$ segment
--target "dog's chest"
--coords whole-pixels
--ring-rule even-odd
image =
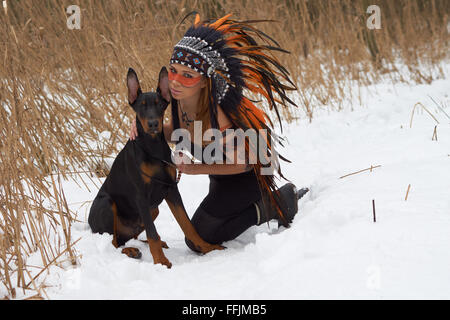
[[[161,163],[143,162],[140,166],[140,177],[146,188],[154,189],[157,185],[157,189],[165,190],[169,187],[175,186],[176,181],[176,168],[172,166],[164,165],[159,164]]]

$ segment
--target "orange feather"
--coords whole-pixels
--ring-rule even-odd
[[[227,15],[219,19],[213,23],[209,25],[209,27],[214,28],[216,28],[222,25],[224,21],[225,21],[233,14],[227,14]]]
[[[201,22],[199,13],[198,15],[197,13],[195,19],[194,23],[195,27],[198,27],[200,24]]]

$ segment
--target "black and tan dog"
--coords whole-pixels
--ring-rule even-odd
[[[200,237],[191,224],[183,204],[176,182],[176,168],[171,159],[171,151],[164,136],[163,127],[163,116],[170,100],[167,69],[163,67],[160,72],[157,92],[142,93],[136,73],[130,68],[127,75],[128,99],[137,116],[138,138],[133,141],[129,140],[116,158],[109,174],[100,189],[91,207],[88,221],[93,233],[108,233],[113,235],[112,243],[116,248],[122,246],[129,240],[138,236],[142,231],[146,231],[147,241],[155,264],[160,263],[170,268],[171,264],[164,254],[162,248],[167,248],[166,242],[161,241],[153,222],[159,213],[158,206],[165,200],[186,237],[203,253],[224,247],[207,243]],[[132,258],[140,258],[141,254],[137,248],[126,248],[121,251]]]

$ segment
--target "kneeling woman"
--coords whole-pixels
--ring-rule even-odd
[[[169,85],[172,96],[171,102],[172,122],[164,125],[164,134],[168,142],[179,143],[170,139],[173,131],[180,128],[188,130],[192,138],[194,134],[194,121],[202,121],[202,133],[210,128],[218,129],[223,132],[224,142],[228,128],[245,130],[253,129],[257,132],[267,132],[264,138],[269,150],[269,154],[275,154],[271,137],[274,135],[266,122],[272,123],[268,115],[258,108],[242,94],[244,89],[263,95],[271,107],[277,109],[276,101],[287,107],[286,102],[296,106],[285,94],[285,90],[297,90],[287,72],[274,57],[268,55],[264,52],[275,50],[285,52],[272,39],[252,26],[250,22],[230,20],[228,15],[214,21],[201,21],[197,13],[193,27],[189,28],[184,37],[175,45],[169,66]],[[210,179],[209,192],[190,220],[201,237],[209,243],[217,244],[234,239],[250,227],[275,219],[287,227],[298,210],[297,203],[298,199],[306,189],[299,193],[293,183],[287,183],[277,191],[273,174],[263,174],[261,159],[256,159],[256,163],[250,162],[248,156],[244,164],[230,164],[226,163],[200,164],[187,163],[176,165],[183,174],[208,174]],[[257,45],[255,36],[274,42],[276,46]],[[135,121],[131,130],[130,138],[135,139],[137,133]],[[290,83],[291,87],[281,84],[277,78],[277,74]],[[255,148],[245,141],[247,153],[255,152]],[[273,91],[277,92],[282,101],[273,98]],[[193,148],[201,147],[203,152],[205,145],[197,146],[190,141]],[[194,251],[193,245],[186,241],[187,245]]]

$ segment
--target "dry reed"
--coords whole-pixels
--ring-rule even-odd
[[[405,197],[405,201],[407,201],[409,193],[411,186],[411,184],[409,184],[407,188],[406,194]]]
[[[60,179],[74,179],[87,189],[86,179],[98,184],[97,176],[82,173],[88,171],[103,176],[108,172],[103,160],[118,151],[118,146],[126,141],[132,112],[126,103],[124,78],[128,67],[134,67],[145,84],[155,84],[159,68],[168,62],[174,44],[182,35],[189,23],[178,26],[180,19],[188,12],[195,9],[204,17],[219,17],[232,11],[236,19],[274,19],[280,22],[273,24],[262,23],[257,26],[272,36],[292,54],[277,56],[290,72],[299,89],[294,98],[301,107],[297,110],[284,110],[282,116],[290,122],[305,116],[312,120],[315,108],[323,105],[339,110],[350,97],[359,95],[351,88],[371,84],[385,77],[392,81],[428,83],[444,75],[439,63],[448,57],[448,35],[447,28],[450,2],[446,0],[378,0],[381,11],[381,30],[369,30],[366,25],[368,1],[248,0],[197,1],[89,0],[36,0],[32,1],[7,1],[7,10],[0,10],[0,235],[0,292],[11,298],[30,295],[34,298],[43,298],[45,291],[40,278],[30,270],[26,258],[36,252],[42,260],[42,274],[64,254],[72,264],[78,263],[71,235],[71,225],[76,217],[69,209]],[[68,30],[66,8],[73,3],[81,7],[81,30]],[[98,144],[100,133],[109,132],[109,138]],[[399,68],[399,63],[408,68]]]
[[[372,166],[372,164],[370,168],[363,169],[346,175],[339,177],[340,179],[353,175],[363,172],[370,170],[371,173],[373,169],[381,167],[381,165]]]

